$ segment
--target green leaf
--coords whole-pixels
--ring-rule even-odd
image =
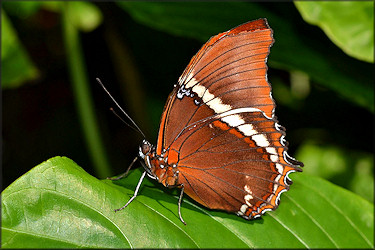
[[[125,209],[116,213],[113,210],[122,206],[132,195],[141,173],[138,169],[120,181],[99,180],[88,174],[71,160],[65,157],[55,157],[37,166],[21,177],[3,191],[2,196],[2,248],[73,248],[77,247],[114,248],[197,248],[309,248],[328,247],[345,248],[370,248],[374,247],[373,236],[374,223],[373,212],[373,205],[356,195],[319,178],[298,173],[291,176],[294,181],[290,191],[282,195],[282,203],[276,211],[266,213],[260,220],[248,221],[234,215],[223,212],[209,210],[193,202],[190,198],[184,197],[181,211],[187,225],[183,225],[178,217],[177,206],[178,195],[172,195],[169,190],[148,180],[143,183],[138,197]]]
[[[39,73],[35,66],[29,58],[24,48],[20,42],[17,36],[16,32],[12,26],[5,12],[2,9],[1,14],[1,61],[2,67],[1,72],[1,81],[2,89],[11,88],[15,88],[20,86],[26,81],[32,80],[38,77]]]
[[[331,2],[321,1],[294,1],[295,4],[305,21],[318,26],[324,31],[329,38],[347,54],[361,60],[369,62],[374,62],[374,1],[335,1]]]
[[[266,16],[271,27],[274,31],[275,43],[271,50],[269,61],[270,66],[286,70],[301,71],[307,73],[312,80],[334,91],[349,101],[373,111],[374,107],[374,100],[373,69],[372,65],[360,62],[338,51],[329,49],[329,45],[324,38],[318,37],[314,34],[306,33],[304,29],[298,28],[294,19],[289,16],[289,11],[279,11],[276,3],[273,9],[262,3],[228,2],[184,2],[180,3],[166,2],[132,2],[125,1],[116,3],[125,10],[137,21],[153,28],[181,36],[196,38],[205,43],[209,37],[234,27],[242,23]],[[279,7],[283,9],[287,6],[291,6],[295,12],[293,4],[280,3]]]

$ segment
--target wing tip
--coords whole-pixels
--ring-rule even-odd
[[[255,20],[247,22],[236,27],[229,31],[229,34],[237,34],[243,32],[251,32],[259,30],[271,29],[266,18],[260,18]]]

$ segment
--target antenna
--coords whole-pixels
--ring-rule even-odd
[[[121,121],[132,129],[139,133],[139,131],[131,125],[128,123],[121,117],[120,116],[111,106],[110,110],[114,115],[118,117]]]
[[[145,138],[146,138],[144,134],[141,130],[133,120],[121,107],[116,101],[105,87],[99,78],[96,78],[97,82],[101,85],[104,90],[109,96],[115,104],[122,112],[131,122],[135,127],[137,129],[135,129],[131,126],[128,123],[128,127],[129,126],[138,132]],[[120,118],[125,124],[127,124],[124,120]],[[112,108],[112,112],[113,112],[119,117],[114,111]]]

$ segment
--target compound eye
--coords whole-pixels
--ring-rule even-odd
[[[149,142],[145,141],[143,141],[141,146],[141,150],[144,155],[148,154],[151,150],[151,144]]]

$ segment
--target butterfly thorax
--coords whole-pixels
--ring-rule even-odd
[[[157,154],[154,146],[147,141],[143,140],[139,148],[139,155],[144,161],[143,166],[147,174],[150,178],[155,179],[162,184],[167,187],[174,187],[178,186],[177,182],[178,182],[178,172],[176,164],[170,165],[167,162],[167,158]]]

